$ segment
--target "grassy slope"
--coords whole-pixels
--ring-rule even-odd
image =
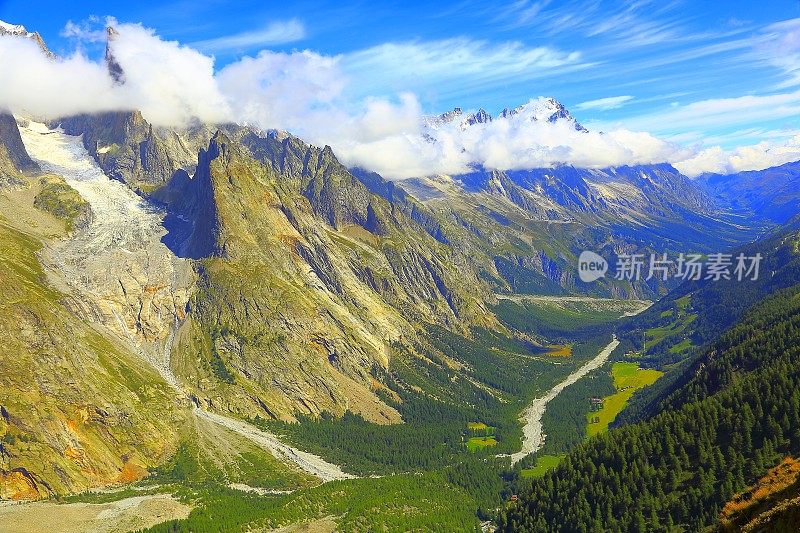
[[[147,530],[151,533],[182,531],[240,531],[268,529],[316,521],[328,517],[339,531],[409,531],[414,530],[431,531],[473,531],[478,523],[474,513],[474,503],[463,491],[449,484],[441,475],[425,474],[331,482],[319,487],[283,496],[260,496],[220,487],[209,488],[196,494],[203,501],[186,520],[166,523]]]
[[[786,457],[782,462],[772,469],[756,483],[730,500],[724,507],[720,515],[719,529],[725,532],[746,531],[796,531],[800,526],[800,461],[791,457]]]
[[[524,478],[538,478],[543,476],[548,471],[556,467],[565,456],[566,455],[549,455],[546,454],[537,456],[535,465],[531,468],[520,470],[520,476]]]
[[[76,225],[88,218],[91,212],[89,205],[82,197],[59,176],[49,175],[39,179],[39,189],[34,199],[34,205],[38,208],[65,222],[67,231],[72,231]]]

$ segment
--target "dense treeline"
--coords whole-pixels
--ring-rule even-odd
[[[661,408],[661,400],[673,390],[679,388],[682,377],[688,375],[687,368],[692,365],[694,359],[702,358],[709,344],[740,319],[751,308],[773,293],[800,284],[800,256],[797,252],[799,235],[795,228],[800,222],[798,218],[794,223],[763,240],[744,246],[732,254],[744,253],[747,257],[760,253],[764,256],[760,266],[759,280],[753,281],[726,280],[689,282],[685,283],[640,315],[625,322],[617,332],[620,337],[640,349],[644,331],[671,322],[675,317],[665,315],[671,311],[676,313],[681,309],[681,299],[689,299],[689,305],[684,312],[697,316],[684,335],[691,341],[694,348],[676,353],[673,347],[682,340],[682,336],[669,338],[653,346],[648,346],[647,352],[640,361],[643,367],[663,368],[670,364],[670,371],[653,386],[636,395],[618,418],[617,423],[629,423],[642,420],[659,412]]]
[[[319,420],[304,419],[298,424],[270,423],[269,429],[288,436],[294,442],[303,443],[307,451],[320,454],[328,460],[345,466],[349,471],[361,474],[385,474],[441,468],[469,455],[463,440],[468,416],[457,416],[451,411],[444,411],[445,418],[439,424],[428,422],[409,425],[410,423],[384,426],[368,423],[359,416],[348,412],[340,419],[326,414]],[[256,420],[256,424],[265,425],[264,421]],[[437,404],[431,402],[431,410]]]
[[[678,300],[690,296],[689,312],[697,315],[688,335],[695,347],[705,347],[743,316],[749,309],[777,291],[797,285],[800,281],[800,257],[797,253],[797,231],[779,233],[766,239],[747,245],[733,252],[733,256],[743,253],[749,257],[762,253],[759,276],[756,281],[731,279],[715,281],[704,280],[685,283],[640,315],[625,322],[617,333],[622,337],[627,338],[638,347],[642,346],[642,331],[667,324],[673,319],[665,313],[678,311],[681,306]],[[659,367],[676,362],[679,358],[670,350],[679,339],[671,339],[648,348],[648,352],[642,360],[642,365]]]
[[[425,359],[407,353],[393,358],[387,384],[402,401],[397,402],[386,394],[383,399],[400,412],[405,423],[385,426],[368,423],[359,416],[348,412],[341,418],[324,415],[318,419],[303,419],[300,424],[258,421],[307,449],[360,474],[384,474],[435,469],[470,460],[518,450],[521,445],[518,415],[529,400],[549,389],[580,363],[580,356],[555,364],[537,359],[538,352],[518,341],[484,330],[475,330],[472,339],[458,336],[438,327],[430,327],[428,339],[430,344],[425,350]],[[468,422],[480,422],[494,428],[495,446],[472,452],[465,445]],[[600,341],[575,349],[580,353],[585,350],[595,350]],[[446,364],[445,357],[464,365],[458,369]],[[476,382],[485,383],[491,388],[476,386]]]
[[[760,476],[784,454],[797,454],[800,450],[800,289],[780,292],[754,308],[741,322],[712,345],[702,360],[697,362],[681,387],[664,402],[665,410],[648,421],[623,427],[588,441],[566,457],[559,467],[533,483],[531,489],[522,496],[519,505],[509,508],[500,521],[504,531],[647,531],[668,530],[677,526],[695,531],[715,522],[724,501]]]
[[[195,507],[187,519],[175,520],[153,527],[152,532],[182,531],[193,532],[246,531],[266,529],[329,517],[336,517],[338,531],[356,531],[388,529],[397,531],[424,528],[452,531],[470,531],[475,529],[478,517],[489,517],[489,510],[497,508],[504,494],[503,480],[498,475],[508,461],[490,460],[450,465],[437,471],[335,482],[313,487],[318,481],[284,467],[267,453],[258,457],[246,451],[231,453],[227,450],[221,454],[198,447],[193,439],[183,444],[170,461],[155,472],[149,482],[154,488],[143,491],[142,487],[125,492],[126,497],[164,491],[168,491]],[[264,496],[229,488],[230,482],[240,482],[256,487],[277,490],[276,494]],[[90,494],[76,500],[97,503],[118,500],[122,494]],[[294,489],[293,493],[280,493]]]
[[[511,300],[503,299],[492,309],[504,323],[518,331],[547,339],[551,342],[566,342],[574,340],[584,340],[604,334],[610,334],[613,330],[621,312],[612,310],[603,311],[599,310],[589,310],[582,312],[567,309],[563,309],[551,304],[538,304],[530,302],[516,302]]]
[[[327,518],[329,522],[335,519],[337,531],[399,531],[422,530],[449,531],[475,531],[478,525],[475,513],[475,503],[465,492],[449,483],[444,475],[433,473],[331,482],[296,494],[260,496],[212,484],[195,492],[183,491],[182,498],[197,505],[186,519],[169,521],[147,529],[147,533],[164,533],[179,532],[208,533],[265,530]]]
[[[546,391],[580,364],[585,356],[593,356],[609,339],[605,337],[575,346],[573,357],[565,360],[542,359],[541,351],[520,341],[478,328],[471,338],[460,337],[438,327],[430,327],[427,338],[429,344],[416,347],[427,356],[422,358],[407,354],[393,358],[390,371],[385,380],[400,401],[385,393],[382,398],[401,413],[404,423],[396,425],[375,425],[352,413],[337,418],[326,414],[317,419],[304,419],[294,424],[257,420],[256,423],[285,436],[308,451],[318,454],[354,473],[365,475],[433,471],[442,475],[451,486],[459,487],[474,500],[478,516],[487,517],[507,498],[510,487],[504,482],[512,477],[509,460],[494,456],[515,451],[521,447],[519,413],[531,398]],[[468,430],[469,422],[480,422],[490,426],[498,444],[470,451],[465,442],[472,435]],[[447,365],[444,357],[466,366],[455,369]],[[476,381],[489,384],[494,390],[474,386]],[[585,424],[580,422],[579,429],[585,432]]]

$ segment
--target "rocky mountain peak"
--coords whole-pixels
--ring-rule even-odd
[[[514,108],[504,108],[497,118],[504,119],[510,119],[516,117],[535,122],[548,122],[553,123],[563,120],[573,123],[576,130],[581,131],[587,131],[571,114],[562,103],[553,98],[540,97]],[[426,117],[425,124],[429,127],[435,129],[448,124],[457,123],[462,131],[477,124],[486,124],[496,119],[481,107],[476,113],[465,114],[461,107],[456,107],[452,110],[434,117]]]
[[[452,123],[459,119],[463,116],[463,111],[460,107],[456,107],[451,111],[446,112],[437,116],[429,117],[426,118],[425,121],[429,126],[434,127],[440,126]]]
[[[477,112],[468,116],[464,122],[469,125],[480,124],[492,122],[493,118],[491,115],[482,108],[480,108]]]
[[[0,34],[28,35],[28,33],[23,25],[14,25],[0,20]]]
[[[113,54],[112,47],[113,43],[119,34],[113,27],[110,26],[106,28],[107,41],[105,53],[105,61],[109,72],[116,83],[120,84],[124,83],[125,79],[124,72],[121,66],[117,61]]]
[[[210,160],[220,158],[226,163],[228,163],[238,156],[243,154],[239,144],[233,141],[230,136],[221,130],[217,130],[210,140],[207,152]]]
[[[493,119],[491,115],[481,107],[476,113],[465,114],[461,107],[455,107],[453,110],[431,118],[426,119],[426,124],[431,127],[435,128],[446,124],[457,123],[462,130],[476,124],[490,123]]]
[[[11,24],[0,20],[0,37],[7,36],[12,36],[21,37],[33,40],[40,48],[44,54],[53,60],[56,56],[47,47],[39,32],[30,32],[22,25]]]
[[[540,97],[513,109],[505,108],[498,117],[507,119],[516,116],[524,116],[526,119],[537,122],[547,122],[554,123],[560,120],[566,120],[574,123],[576,131],[587,131],[571,114],[562,103],[553,98]]]

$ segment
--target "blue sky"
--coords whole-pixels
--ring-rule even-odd
[[[256,2],[187,1],[150,3],[78,2],[37,2],[34,9],[29,2],[0,0],[0,19],[40,32],[55,52],[73,51],[76,43],[62,35],[67,21],[81,24],[93,16],[113,16],[121,22],[137,22],[154,29],[164,39],[181,41],[215,57],[217,69],[262,49],[289,51],[310,49],[325,55],[341,55],[343,68],[353,81],[347,88],[352,98],[375,96],[395,98],[402,91],[415,92],[425,112],[440,112],[458,106],[468,109],[483,107],[492,113],[540,95],[557,97],[583,122],[598,129],[624,126],[685,143],[704,142],[730,148],[767,139],[788,138],[800,128],[800,4],[797,0],[747,1],[546,1],[485,2],[469,0],[432,4],[428,2]],[[89,54],[102,53],[98,44]]]

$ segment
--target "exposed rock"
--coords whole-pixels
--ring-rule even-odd
[[[413,338],[417,321],[437,322],[457,328],[491,319],[476,294],[482,284],[468,269],[460,269],[452,250],[435,240],[398,206],[375,194],[336,160],[330,148],[316,149],[290,136],[261,136],[218,133],[200,154],[195,175],[178,174],[154,196],[168,203],[172,218],[186,222],[183,228],[176,227],[172,249],[203,260],[198,292],[191,305],[192,313],[178,345],[178,367],[186,382],[199,384],[192,392],[200,404],[247,414],[291,418],[296,414],[341,413],[349,407],[381,421],[398,419],[372,392],[373,368],[387,369],[391,343]],[[357,383],[361,391],[357,394],[349,383]]]
[[[42,51],[48,58],[54,59],[57,57],[48,48],[41,36],[38,32],[28,32],[24,26],[20,25],[13,25],[0,21],[0,37],[5,36],[16,36],[30,39],[36,43]]]
[[[116,112],[68,117],[51,122],[52,126],[60,125],[68,135],[82,135],[84,146],[108,176],[128,184],[132,188],[148,194],[168,181],[178,169],[194,172],[198,150],[207,145],[214,131],[209,127],[201,124],[179,130],[172,130],[154,127],[146,121],[139,111],[131,112]]]
[[[40,171],[39,167],[29,156],[21,139],[17,122],[12,114],[0,112],[0,189],[9,186],[17,186],[25,184],[23,174],[35,173]]]

